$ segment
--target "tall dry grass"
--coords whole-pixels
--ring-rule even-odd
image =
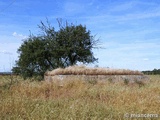
[[[137,71],[122,69],[117,69],[101,68],[94,68],[83,66],[70,66],[66,68],[58,68],[52,71],[49,71],[44,74],[47,75],[52,75],[50,76],[59,75],[144,75],[141,72]]]
[[[3,82],[1,82],[0,91],[0,119],[4,120],[7,119],[19,120],[20,119],[51,120],[65,120],[72,119],[81,120],[85,119],[102,120],[104,119],[109,120],[120,120],[129,119],[124,117],[124,114],[128,113],[131,114],[160,114],[160,76],[151,76],[151,82],[145,86],[139,87],[136,83],[131,85],[127,85],[123,82],[111,83],[113,82],[102,82],[104,83],[99,82],[92,84],[89,82],[82,81],[77,79],[64,81],[63,86],[60,86],[58,82],[54,81],[50,82],[23,81],[19,79],[18,83],[11,85],[10,89],[3,87]],[[144,118],[133,118],[139,120],[146,119]],[[156,118],[146,118],[148,119],[158,119]],[[0,78],[0,80],[5,81]]]

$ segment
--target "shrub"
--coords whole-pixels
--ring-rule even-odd
[[[111,78],[110,78],[107,80],[111,83],[113,83],[113,79]]]
[[[129,79],[125,78],[124,80],[124,84],[127,85],[129,84]]]
[[[141,87],[145,85],[145,83],[144,82],[139,80],[135,80],[135,83],[138,84],[139,87]]]

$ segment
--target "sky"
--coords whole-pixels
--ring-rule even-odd
[[[66,20],[70,23],[86,25],[87,29],[91,31],[91,35],[96,35],[95,39],[100,39],[100,45],[98,45],[104,49],[94,49],[93,52],[95,57],[98,58],[98,63],[91,64],[91,66],[97,65],[100,67],[106,67],[118,69],[146,70],[160,69],[160,0],[22,0],[0,0],[0,72],[10,71],[15,64],[15,60],[18,60],[18,55],[17,50],[23,42],[23,40],[29,36],[30,32],[36,35],[40,33],[38,26],[40,23],[40,21],[46,22],[46,18],[48,19],[52,26],[54,26],[57,31],[58,29],[58,25],[56,19],[61,17],[64,21]]]

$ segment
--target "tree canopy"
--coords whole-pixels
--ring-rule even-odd
[[[26,39],[24,40],[22,44],[18,50],[19,55],[19,59],[16,63],[16,67],[13,67],[12,71],[17,74],[21,74],[24,79],[29,77],[38,76],[42,76],[43,78],[43,74],[48,70],[52,70],[56,68],[61,67],[63,68],[68,66],[77,64],[79,62],[86,64],[96,62],[98,59],[94,57],[92,50],[92,49],[97,47],[98,39],[96,41],[95,36],[92,36],[90,30],[87,30],[86,26],[84,26],[80,24],[78,25],[70,24],[69,25],[67,21],[64,26],[63,23],[58,20],[59,27],[59,31],[55,31],[55,28],[51,26],[49,22],[47,20],[47,24],[42,23],[38,26],[42,32],[42,33],[36,36],[35,35],[31,35]]]

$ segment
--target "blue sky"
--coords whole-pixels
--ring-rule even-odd
[[[30,29],[33,34],[38,34],[39,30],[37,26],[41,20],[45,22],[47,17],[53,26],[58,30],[56,18],[62,18],[62,19],[72,23],[85,25],[90,30],[92,35],[96,35],[101,41],[101,47],[106,49],[93,50],[95,57],[99,58],[99,62],[95,64],[101,67],[120,68],[138,70],[151,70],[155,68],[160,69],[160,0],[22,0],[1,0],[0,3],[0,71],[9,71],[12,66],[14,66],[14,61],[18,59],[17,50],[21,44],[23,39],[27,38],[30,33]]]

